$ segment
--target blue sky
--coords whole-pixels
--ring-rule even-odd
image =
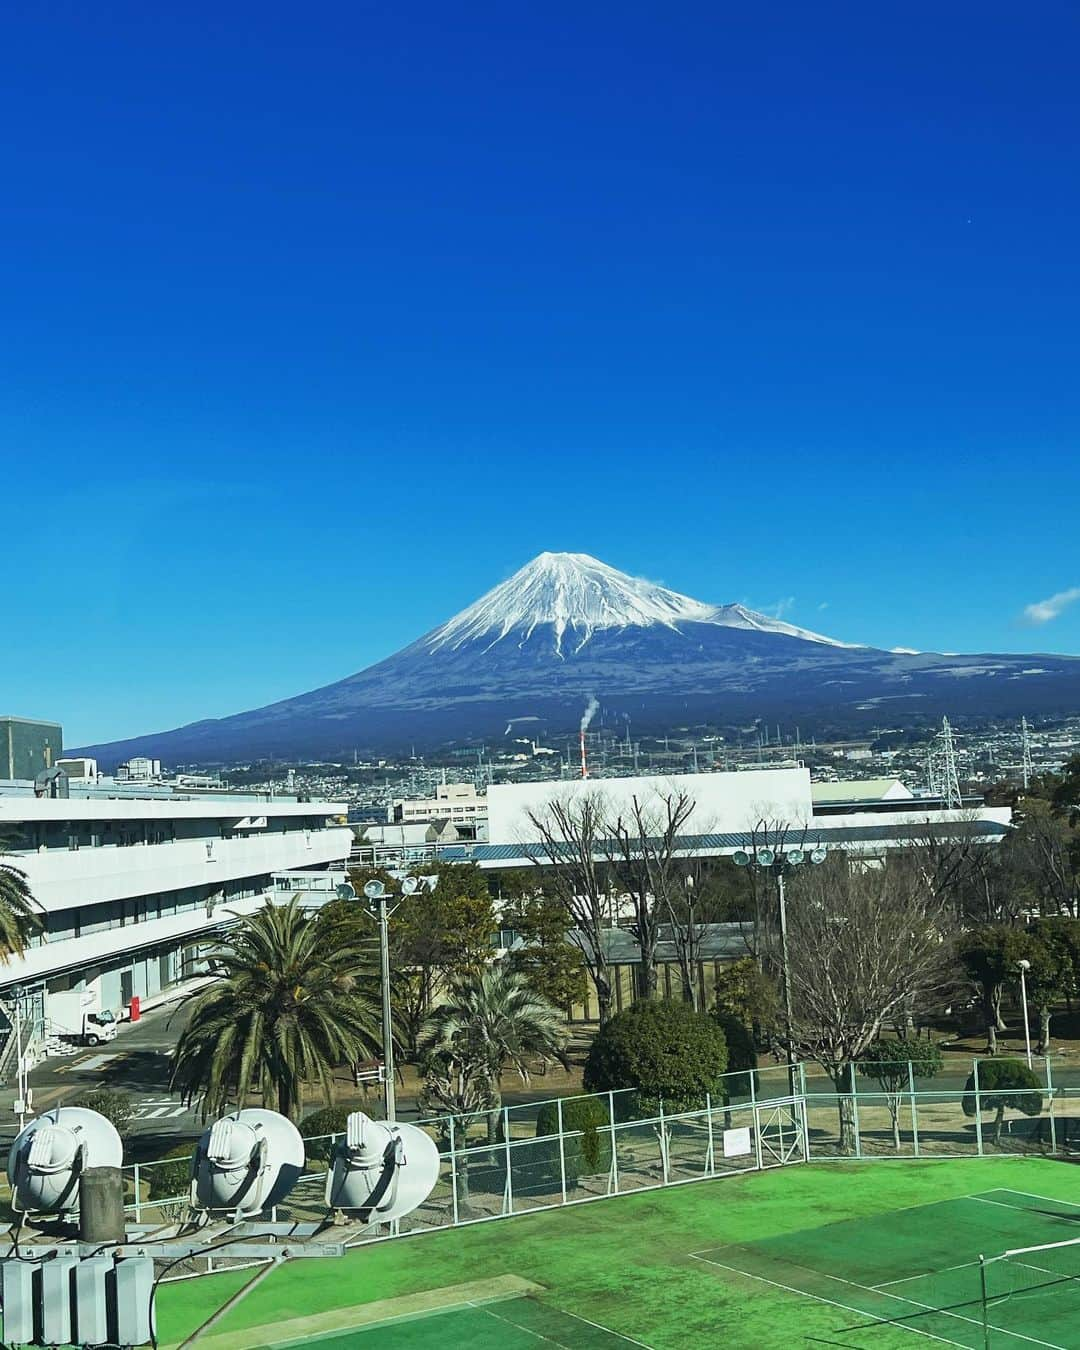
[[[0,420],[6,524],[2,711],[62,719],[69,744],[143,732],[258,705],[347,675],[412,640],[544,549],[581,550],[709,601],[743,601],[848,640],[936,649],[1080,651],[1080,588],[1077,345],[1080,288],[1078,10],[1069,4],[584,5],[134,5],[42,4],[5,16],[0,274]],[[1060,599],[1022,623],[1025,607]]]

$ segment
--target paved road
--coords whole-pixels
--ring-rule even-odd
[[[36,1114],[93,1089],[107,1087],[124,1092],[134,1108],[135,1126],[126,1152],[130,1160],[159,1155],[174,1144],[198,1135],[202,1129],[195,1112],[169,1091],[169,1055],[186,1020],[186,1009],[173,1003],[149,1011],[135,1024],[123,1023],[115,1040],[99,1047],[80,1047],[69,1056],[52,1057],[41,1064],[29,1075]],[[15,1098],[13,1083],[0,1090],[0,1147],[6,1147],[19,1126],[12,1109]]]

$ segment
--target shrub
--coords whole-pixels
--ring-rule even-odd
[[[122,1092],[107,1088],[100,1088],[88,1091],[64,1103],[64,1105],[86,1108],[99,1113],[111,1122],[123,1139],[130,1133],[133,1117],[131,1104],[127,1096]]]
[[[347,1116],[355,1109],[337,1105],[320,1108],[304,1117],[299,1127],[305,1142],[306,1157],[310,1160],[328,1161],[332,1147],[330,1139],[321,1138],[314,1142],[309,1142],[319,1136],[344,1133],[346,1129]]]
[[[188,1196],[191,1176],[191,1161],[196,1145],[192,1142],[175,1146],[159,1161],[144,1167],[142,1175],[149,1178],[149,1200],[155,1201]]]
[[[564,1139],[563,1149],[567,1185],[575,1185],[581,1176],[605,1174],[611,1166],[611,1137],[606,1128],[610,1122],[607,1101],[588,1098],[578,1098],[562,1101],[562,1121],[564,1133],[580,1131],[580,1136]],[[557,1135],[559,1123],[558,1103],[548,1101],[538,1111],[536,1123],[536,1137]],[[530,1145],[527,1153],[537,1161],[552,1161],[557,1175],[559,1164],[559,1148],[557,1138],[549,1138],[548,1147],[538,1144]]]
[[[669,1113],[703,1108],[706,1093],[721,1095],[722,1077],[728,1066],[728,1047],[724,1032],[709,1015],[693,1011],[691,1005],[673,1001],[644,1001],[611,1018],[596,1034],[586,1062],[583,1081],[588,1093],[634,1088],[638,1106],[648,1112],[655,1112],[661,1101]],[[616,1097],[617,1107],[624,1119],[628,1104]]]

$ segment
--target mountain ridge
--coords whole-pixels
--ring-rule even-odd
[[[712,605],[612,568],[589,555],[544,553],[445,622],[383,660],[327,686],[232,716],[85,748],[106,765],[143,752],[174,763],[224,762],[263,757],[344,756],[358,749],[392,752],[499,739],[513,722],[530,721],[545,735],[576,731],[583,706],[595,696],[614,719],[630,719],[638,731],[664,731],[680,725],[738,726],[761,718],[870,725],[880,717],[995,716],[1080,711],[1080,658],[1042,654],[950,654],[892,651],[840,642],[737,605]]]

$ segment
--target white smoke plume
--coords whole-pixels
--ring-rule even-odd
[[[590,695],[589,699],[581,718],[580,725],[580,731],[583,732],[587,729],[600,706],[598,701],[595,697]]]

